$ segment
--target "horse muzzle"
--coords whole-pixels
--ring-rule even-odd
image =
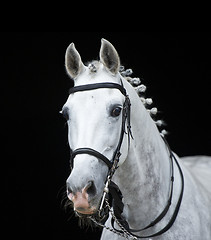
[[[95,197],[96,193],[96,189],[93,181],[89,181],[87,185],[80,191],[78,191],[74,193],[70,188],[71,187],[67,187],[67,193],[68,197],[73,203],[74,207],[74,211],[75,211],[80,214],[86,215],[90,215],[94,214],[97,210],[91,203]]]

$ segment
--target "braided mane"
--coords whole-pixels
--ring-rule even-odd
[[[147,87],[141,82],[145,80],[142,78],[135,77],[131,77],[131,76],[133,73],[132,69],[125,69],[125,67],[121,65],[119,71],[122,77],[123,77],[133,86],[145,107],[153,119],[159,130],[161,135],[163,136],[167,134],[167,131],[164,129],[162,128],[165,126],[165,122],[162,120],[157,119],[157,115],[158,111],[157,107],[152,107],[153,103],[153,102],[152,98],[147,98],[146,99],[145,94]],[[95,60],[88,63],[87,63],[90,73],[95,74],[99,71],[100,62]]]
[[[158,128],[160,132],[163,136],[167,134],[167,132],[163,127],[165,124],[163,120],[157,120],[155,119],[158,112],[157,108],[155,107],[150,108],[153,103],[153,102],[152,98],[145,98],[145,93],[147,88],[143,83],[142,85],[143,78],[131,77],[131,76],[133,73],[132,69],[125,69],[124,66],[120,66],[120,70],[119,71],[122,76],[134,87],[137,93],[145,107],[150,114]]]

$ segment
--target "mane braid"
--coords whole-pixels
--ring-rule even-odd
[[[125,69],[125,67],[124,66],[120,66],[120,70],[119,71],[122,76],[123,77],[133,86],[145,107],[154,121],[157,126],[160,133],[163,137],[166,135],[167,135],[167,131],[164,129],[163,128],[164,125],[166,125],[163,120],[156,120],[155,118],[158,112],[157,108],[155,107],[150,108],[153,103],[153,102],[152,98],[145,98],[145,93],[147,88],[143,83],[142,85],[143,78],[131,77],[131,76],[133,73],[132,69]]]

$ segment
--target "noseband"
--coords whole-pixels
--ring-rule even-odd
[[[79,148],[74,150],[71,155],[71,166],[73,169],[73,162],[76,155],[82,154],[86,154],[91,155],[101,160],[108,166],[109,170],[109,176],[113,175],[116,169],[121,155],[120,151],[124,135],[126,133],[125,128],[125,124],[127,119],[127,127],[128,141],[130,140],[130,136],[132,137],[130,122],[130,100],[126,92],[126,90],[122,85],[114,83],[110,83],[104,82],[106,83],[100,83],[84,85],[74,87],[70,89],[69,93],[72,94],[76,92],[79,92],[93,90],[97,89],[104,88],[118,89],[125,97],[125,101],[123,105],[122,116],[122,124],[120,136],[118,144],[115,151],[114,151],[112,159],[109,159],[105,156],[99,152],[94,149],[90,148]]]

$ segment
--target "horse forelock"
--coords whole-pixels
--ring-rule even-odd
[[[100,67],[100,62],[96,60],[94,60],[88,63],[88,68],[91,74],[92,73],[97,73]]]

